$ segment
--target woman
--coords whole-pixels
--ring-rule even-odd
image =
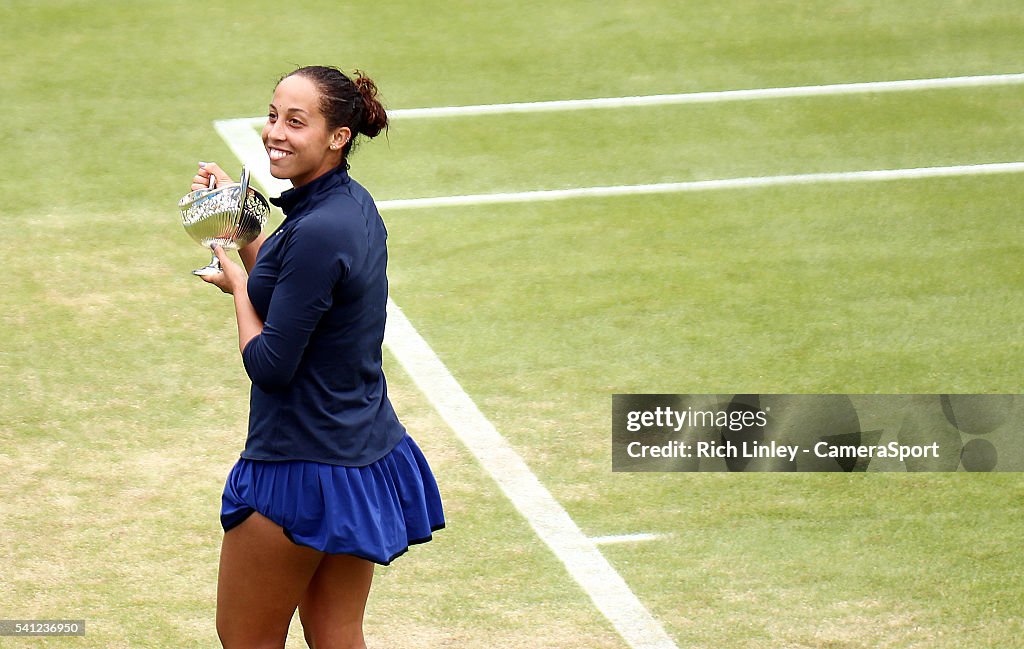
[[[241,457],[226,481],[221,518],[225,530],[218,583],[217,630],[224,648],[283,647],[292,616],[298,607],[307,643],[315,649],[363,648],[362,618],[375,564],[386,565],[413,544],[427,541],[445,523],[436,483],[424,458],[396,416],[387,395],[381,360],[387,293],[386,230],[369,193],[348,176],[348,158],[356,136],[374,137],[387,127],[387,116],[372,81],[359,73],[352,80],[335,68],[316,66],[299,69],[281,79],[275,90],[262,136],[274,177],[291,180],[293,187],[274,200],[286,217],[274,234],[261,237],[239,251],[245,270],[217,249],[224,271],[202,279],[233,295],[243,364],[252,381],[248,437]],[[201,163],[191,188],[207,188],[211,174],[221,184],[232,181],[217,165]]]

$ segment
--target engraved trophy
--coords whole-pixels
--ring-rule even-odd
[[[258,237],[267,220],[270,210],[268,202],[257,190],[251,187],[249,171],[243,166],[240,182],[217,187],[215,178],[211,176],[209,188],[191,191],[180,199],[179,204],[184,230],[201,246],[212,249],[216,244],[226,249],[238,249],[248,244]],[[223,271],[215,253],[210,265],[192,271],[196,275],[212,275]]]

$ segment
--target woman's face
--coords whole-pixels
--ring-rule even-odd
[[[340,163],[342,148],[352,133],[347,127],[329,130],[320,109],[320,94],[314,83],[306,77],[295,75],[282,79],[276,88],[269,109],[267,121],[262,130],[262,140],[270,158],[270,168],[272,175],[278,178],[291,180],[293,185],[297,187],[308,183],[334,168]]]

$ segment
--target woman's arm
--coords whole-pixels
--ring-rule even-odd
[[[244,351],[248,343],[263,331],[263,323],[260,319],[250,301],[247,292],[246,283],[242,282],[240,286],[233,294],[237,322],[238,326],[239,348],[240,353]]]
[[[244,265],[246,272],[251,272],[254,265],[261,246],[265,241],[267,237],[266,232],[261,232],[259,236],[249,244],[238,250],[239,256]]]
[[[214,275],[202,276],[203,280],[219,287],[222,291],[233,295],[238,330],[239,348],[240,352],[244,351],[246,345],[263,331],[264,324],[256,312],[249,298],[247,291],[247,276],[242,267],[229,259],[226,252],[219,246],[215,246],[214,251],[221,263],[223,272]]]
[[[347,279],[352,268],[359,268],[366,256],[367,236],[364,219],[331,210],[306,214],[290,228],[280,243],[274,246],[274,269],[276,275],[262,330],[245,344],[244,331],[240,328],[240,341],[244,346],[242,357],[247,374],[256,386],[267,392],[285,389],[292,381],[325,314],[332,309],[339,283]]]

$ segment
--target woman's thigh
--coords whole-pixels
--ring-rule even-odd
[[[299,612],[307,642],[314,649],[344,649],[365,647],[362,631],[364,611],[373,576],[374,566],[372,562],[349,555],[325,555],[322,560],[299,604]]]
[[[281,527],[256,512],[241,524],[225,533],[221,553],[217,603],[217,630],[225,649],[266,649],[283,647],[291,619],[324,555],[316,550],[295,544],[286,537]]]

